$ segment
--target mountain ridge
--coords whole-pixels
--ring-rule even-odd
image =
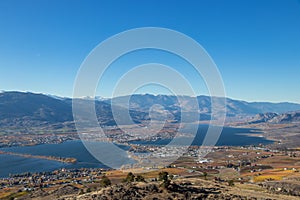
[[[248,123],[250,124],[269,123],[277,124],[284,123],[290,123],[299,122],[300,120],[300,111],[296,111],[292,112],[289,112],[280,114],[276,113],[268,112],[270,113],[262,113],[258,114],[251,119]]]
[[[116,125],[111,109],[112,101],[117,113],[121,113],[129,112],[135,123],[141,123],[148,120],[150,116],[160,120],[162,114],[166,113],[175,122],[179,122],[183,114],[188,117],[196,114],[200,116],[200,120],[210,120],[212,114],[211,97],[202,95],[197,97],[179,96],[183,106],[180,107],[177,96],[168,95],[134,94],[135,95],[118,97],[111,99],[105,99],[97,98],[95,105],[97,115],[100,125],[109,126]],[[68,124],[68,126],[73,123],[72,104],[73,99],[69,98],[61,98],[56,96],[26,92],[9,91],[11,92],[0,92],[0,128],[5,129],[5,127],[33,127],[57,125],[59,127],[63,124]],[[300,104],[291,103],[247,102],[226,98],[226,113],[227,117],[239,117],[241,116],[252,117],[260,113],[272,112],[281,114],[291,111],[300,110]],[[199,105],[193,105],[194,99],[196,97]],[[216,107],[221,107],[216,100]],[[83,101],[88,101],[91,99],[79,99]],[[220,97],[212,97],[215,99],[223,99]],[[126,103],[129,101],[129,109]]]

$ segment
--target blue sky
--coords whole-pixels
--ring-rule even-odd
[[[129,29],[143,27],[162,27],[177,30],[193,38],[205,48],[217,65],[222,75],[228,97],[252,101],[270,101],[275,102],[288,101],[300,103],[300,95],[299,91],[300,81],[300,0],[208,0],[190,1],[160,0],[144,1],[134,0],[128,1],[122,0],[118,1],[60,0],[0,0],[0,90],[15,90],[48,93],[63,96],[72,96],[73,84],[80,65],[91,50],[102,41],[115,34]],[[113,84],[124,71],[120,70],[120,66],[125,66],[128,70],[136,64],[152,62],[157,62],[170,65],[184,73],[197,88],[198,94],[207,94],[205,87],[197,78],[193,77],[193,71],[186,65],[172,56],[156,51],[144,51],[120,60],[114,65],[103,80],[105,87],[99,88],[98,95],[109,96]],[[147,87],[140,92],[151,92],[151,87]]]

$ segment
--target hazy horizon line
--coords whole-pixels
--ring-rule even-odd
[[[208,97],[212,97],[212,96],[205,94],[198,94],[195,96],[188,95],[182,94],[177,95],[169,94],[157,94],[149,92],[150,93],[135,93],[126,95],[122,95],[113,97],[107,97],[99,95],[95,95],[95,97],[87,96],[77,97],[78,100],[80,98],[90,98],[92,99],[96,97],[99,97],[103,99],[110,99],[115,98],[128,96],[135,95],[141,95],[164,96],[177,96],[196,97],[203,96]],[[48,93],[40,92],[25,90],[0,90],[0,95],[1,93],[10,92],[29,93],[36,94],[40,94],[48,96],[53,98],[58,97],[56,98],[75,99],[73,96],[67,96],[54,94]],[[242,101],[250,103],[273,103],[278,104],[283,103],[300,104],[300,102],[284,101],[276,101],[268,100],[270,101],[262,100],[245,100],[240,98],[236,98],[227,96],[225,98],[238,101]],[[219,98],[223,98],[225,97],[214,96],[213,97]]]

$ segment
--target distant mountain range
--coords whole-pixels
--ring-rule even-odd
[[[268,113],[258,114],[254,117],[248,123],[252,124],[265,123],[272,123],[276,124],[283,123],[289,123],[300,122],[300,111],[293,111],[295,112],[290,112],[281,114],[275,113]]]
[[[70,127],[74,128],[73,124],[72,103],[72,99],[68,98],[60,98],[53,96],[41,94],[17,92],[2,92],[0,95],[0,127],[13,127],[17,128],[21,127],[25,127],[29,128],[43,126],[50,126],[53,128],[70,128]],[[111,111],[111,105],[105,102],[101,101],[95,101],[95,107],[98,119],[101,125],[107,125],[105,126],[116,125]],[[134,122],[140,123],[139,118],[146,120],[148,119],[146,113],[138,112],[131,110],[130,113],[132,117]],[[117,107],[117,112],[120,114],[128,110],[121,107]],[[83,101],[90,101],[85,99],[80,100]]]
[[[68,98],[63,98],[55,96],[41,94],[17,92],[0,92],[0,128],[11,127],[34,127],[45,126],[58,127],[62,128],[66,126],[70,128],[73,120],[72,109],[72,99]],[[117,97],[112,99],[107,99],[97,98],[95,102],[96,111],[99,123],[106,126],[115,125],[111,109],[111,102],[113,102],[118,113],[128,112],[127,103],[129,99],[129,106],[130,114],[134,122],[139,123],[149,120],[149,109],[152,109],[151,116],[159,119],[159,116],[163,114],[161,109],[154,109],[153,105],[160,105],[163,110],[167,111],[170,118],[175,122],[180,120],[181,113],[188,115],[195,112],[200,115],[200,120],[208,120],[211,116],[211,98],[207,96],[198,96],[197,98],[200,110],[197,110],[196,106],[191,103],[195,97],[184,96],[180,96],[184,106],[181,109],[176,96],[162,95],[154,95],[146,94],[144,95],[137,94],[130,96]],[[257,116],[257,121],[262,120],[278,122],[283,121],[290,115],[286,113],[284,117],[280,115],[285,112],[300,110],[300,104],[290,103],[277,103],[257,102],[253,103],[226,98],[227,117],[252,116],[261,113],[270,113],[265,115]],[[90,101],[91,99],[83,97],[82,101]],[[252,122],[255,123],[254,117]],[[298,114],[294,115],[299,117]]]
[[[249,102],[237,100],[226,98],[226,110],[227,116],[252,115],[269,112],[283,113],[291,111],[300,110],[300,104],[290,103],[286,102],[282,103],[256,102]],[[126,107],[128,99],[130,99],[130,109],[138,110],[147,112],[152,105],[157,104],[162,105],[166,109],[170,111],[176,111],[180,110],[179,104],[176,96],[162,95],[152,95],[148,94],[142,95],[138,94],[136,95],[117,97],[112,100],[117,105]],[[198,96],[197,99],[199,105],[200,113],[210,115],[212,111],[211,104],[211,97],[207,96]],[[184,96],[179,96],[183,103],[184,107],[182,108],[184,112],[192,112],[198,109],[191,102],[194,97]],[[106,100],[105,102],[109,103],[111,100]],[[218,104],[218,100],[216,105],[216,107],[220,107]],[[213,97],[216,99],[222,99],[217,97]]]

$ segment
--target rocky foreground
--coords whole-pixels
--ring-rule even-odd
[[[196,179],[190,178],[192,179],[183,179],[174,181],[166,188],[162,187],[159,182],[155,182],[145,183],[141,182],[137,183],[125,183],[114,185],[91,192],[83,194],[80,189],[70,185],[60,188],[53,192],[49,193],[45,191],[40,191],[36,193],[32,193],[28,196],[24,196],[19,199],[42,199],[44,200],[49,199],[72,200],[112,200],[116,199],[121,200],[134,200],[143,199],[147,200],[162,199],[180,199],[184,200],[193,199],[234,199],[238,200],[240,199],[263,200],[276,199],[281,200],[288,199],[290,200],[299,199],[299,197],[280,194],[271,192],[266,188],[251,184],[242,184],[230,186],[226,183],[220,183]]]

